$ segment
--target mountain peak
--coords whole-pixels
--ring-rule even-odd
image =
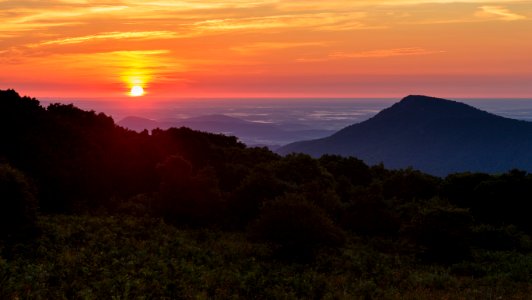
[[[390,107],[383,110],[373,117],[363,122],[351,125],[324,139],[294,143],[280,148],[279,153],[303,152],[318,157],[324,154],[335,154],[358,157],[369,164],[383,163],[392,168],[405,168],[410,166],[435,175],[446,175],[450,173],[467,171],[478,172],[503,172],[513,168],[532,170],[532,161],[529,154],[532,150],[532,123],[509,119],[486,112],[460,102],[432,97],[417,95],[410,95]]]
[[[451,101],[449,100],[435,97],[423,95],[409,95],[405,97],[399,102],[401,102],[405,101],[406,102],[425,101]]]
[[[431,106],[453,106],[459,108],[474,108],[470,106],[463,103],[458,102],[441,98],[434,97],[422,95],[410,95],[404,98],[400,102],[396,103],[402,106],[408,105],[409,106],[426,106],[424,107]]]
[[[468,106],[463,103],[458,102],[446,99],[428,96],[422,95],[409,95],[405,97],[398,103],[405,105],[403,104],[414,105],[443,105],[447,104],[448,105],[453,104],[455,105]]]
[[[379,113],[374,119],[379,120],[392,118],[409,119],[416,122],[421,119],[426,120],[430,119],[453,118],[479,118],[490,117],[488,118],[499,117],[480,110],[467,104],[455,101],[439,98],[421,95],[409,95],[397,103]]]

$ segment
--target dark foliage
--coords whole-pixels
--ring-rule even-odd
[[[277,161],[271,165],[274,172],[275,177],[280,179],[287,183],[292,187],[292,191],[302,196],[310,202],[315,204],[326,211],[330,214],[334,214],[338,208],[340,203],[340,199],[335,192],[335,179],[318,161],[305,154],[292,154],[285,157],[281,160]]]
[[[139,133],[119,127],[106,115],[79,109],[72,105],[53,104],[44,109],[35,98],[20,97],[14,90],[0,91],[0,163],[5,164],[2,168],[2,233],[3,237],[26,232],[35,227],[35,211],[37,204],[42,213],[129,215],[144,218],[161,218],[167,223],[183,227],[214,227],[239,231],[248,228],[251,236],[276,246],[282,257],[296,259],[313,257],[319,249],[342,245],[343,238],[356,236],[376,242],[383,238],[398,239],[398,246],[387,244],[388,250],[403,247],[401,251],[420,251],[426,260],[450,263],[468,258],[476,248],[502,250],[530,251],[531,220],[528,215],[532,208],[532,175],[523,171],[515,170],[497,175],[466,173],[453,174],[442,179],[411,169],[388,170],[381,164],[370,167],[357,158],[327,155],[317,159],[305,154],[278,155],[265,148],[248,148],[233,137],[196,131],[186,128],[157,129]],[[399,105],[409,112],[407,103]]]
[[[441,193],[443,197],[447,198],[453,204],[460,207],[471,207],[473,204],[475,196],[475,191],[478,185],[484,181],[492,179],[490,175],[481,173],[458,173],[447,176],[442,184],[442,189]]]
[[[282,195],[291,190],[291,188],[289,184],[275,177],[272,171],[263,166],[255,168],[241,183],[234,191],[229,199],[228,207],[229,211],[229,218],[228,223],[239,228],[243,228],[251,221],[257,218],[262,207],[268,202],[273,200],[277,197]]]
[[[271,242],[280,247],[277,253],[283,258],[294,259],[307,259],[312,257],[318,248],[330,246],[337,246],[343,244],[344,240],[344,235],[341,229],[335,225],[325,212],[314,204],[310,203],[300,196],[293,194],[289,194],[268,204],[263,208],[259,217],[255,223],[250,227],[250,233],[253,238],[260,240]]]
[[[532,175],[516,169],[504,174],[492,176],[484,174],[471,174],[467,173],[450,175],[444,181],[442,195],[447,197],[450,202],[458,206],[471,209],[471,213],[478,221],[490,224],[501,225],[513,224],[529,233],[532,233],[532,223],[530,219],[529,213],[532,208]]]
[[[361,199],[354,200],[343,209],[340,219],[340,223],[343,227],[353,231],[359,234],[372,236],[379,235],[389,235],[394,236],[399,232],[400,226],[400,221],[397,215],[389,205],[379,198],[359,198]]]
[[[464,260],[471,257],[470,246],[470,241],[471,237],[470,228],[472,221],[471,217],[466,210],[453,208],[441,207],[436,207],[422,212],[414,219],[412,227],[409,230],[416,243],[422,247],[421,257],[426,260],[449,263]]]
[[[25,239],[32,236],[36,231],[36,221],[37,201],[34,188],[27,178],[19,171],[7,165],[0,164],[0,240],[16,240]]]
[[[158,199],[154,206],[157,214],[163,216],[165,220],[171,223],[194,225],[206,225],[219,220],[222,208],[221,197],[216,178],[213,170],[208,168],[197,170],[186,160],[179,156],[173,156],[169,157],[157,167],[161,175],[161,180]]]
[[[383,194],[386,199],[395,198],[400,203],[409,202],[413,200],[427,200],[437,195],[439,186],[439,178],[431,176],[412,169],[407,169],[405,170],[400,170],[392,172],[383,182]]]
[[[502,226],[498,227],[496,226],[483,224],[473,228],[471,242],[474,246],[490,250],[515,251],[524,251],[524,252],[532,250],[532,243],[529,236],[528,236],[513,225]]]

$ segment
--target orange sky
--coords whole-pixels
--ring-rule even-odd
[[[532,97],[532,1],[363,0],[359,1],[251,0],[200,1],[196,0],[165,1],[161,0],[86,1],[82,0],[0,0],[0,89],[15,88],[21,93],[37,97],[126,97],[132,85],[141,85],[150,97],[400,97],[410,94],[426,94],[444,97]]]

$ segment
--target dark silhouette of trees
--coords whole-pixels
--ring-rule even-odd
[[[409,230],[413,237],[415,242],[420,245],[422,249],[421,256],[424,260],[450,263],[467,259],[471,257],[470,247],[471,235],[470,227],[472,223],[472,219],[467,210],[448,207],[436,207],[421,211],[415,218],[412,226]]]
[[[446,197],[453,204],[459,207],[468,208],[477,221],[493,224],[498,226],[512,224],[516,225],[529,233],[532,232],[532,223],[528,214],[532,207],[532,176],[523,171],[517,170],[512,170],[508,172],[500,175],[475,174],[467,173],[449,175],[445,180],[442,186],[442,196]]]
[[[393,171],[382,183],[383,191],[383,195],[385,199],[395,198],[400,203],[408,202],[416,199],[419,200],[427,200],[437,195],[439,187],[440,181],[438,178],[412,169]]]
[[[112,119],[104,114],[81,110],[72,105],[53,104],[44,109],[34,98],[20,97],[14,90],[0,91],[0,205],[2,217],[1,237],[27,236],[35,227],[36,207],[44,214],[63,213],[105,213],[155,217],[177,226],[215,226],[219,228],[242,231],[248,229],[251,237],[271,244],[286,258],[311,257],[320,248],[341,245],[348,233],[365,238],[389,238],[407,240],[429,261],[453,262],[469,257],[470,246],[488,249],[517,249],[524,252],[532,230],[532,223],[528,215],[532,207],[532,175],[518,169],[496,175],[477,173],[452,174],[443,179],[412,169],[388,170],[382,165],[369,166],[357,158],[326,155],[318,159],[304,154],[278,155],[265,148],[248,148],[234,137],[195,131],[187,128],[158,129],[138,133],[117,126]]]
[[[161,179],[159,194],[155,207],[158,214],[163,216],[167,221],[171,223],[191,225],[205,225],[219,220],[221,212],[223,208],[220,192],[218,188],[217,181],[213,170],[208,168],[197,170],[186,160],[179,156],[175,155],[169,157],[157,167],[160,173]]]
[[[491,176],[483,173],[458,173],[447,176],[442,184],[441,192],[442,196],[448,199],[453,204],[460,207],[472,207],[475,196],[475,191],[478,185],[484,181],[490,180]]]
[[[250,233],[253,238],[273,243],[278,249],[277,255],[283,258],[296,259],[310,259],[315,253],[315,251],[322,247],[341,245],[344,241],[344,234],[340,228],[335,225],[325,212],[317,206],[309,202],[299,195],[295,194],[288,194],[264,206],[259,217],[256,221],[250,228]]]
[[[359,234],[370,236],[381,235],[396,235],[399,231],[401,224],[396,212],[383,200],[376,197],[372,197],[368,198],[364,198],[356,199],[345,205],[340,217],[340,223],[343,227]]]
[[[229,197],[228,202],[228,223],[239,228],[243,228],[251,221],[257,218],[262,207],[268,202],[272,201],[276,198],[292,190],[289,184],[279,179],[274,175],[272,170],[260,165],[253,169],[251,173],[243,179],[240,184]]]
[[[7,240],[16,240],[25,238],[35,233],[36,227],[36,222],[37,202],[35,189],[26,176],[19,171],[8,165],[4,165],[0,164],[0,239]]]

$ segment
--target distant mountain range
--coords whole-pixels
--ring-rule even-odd
[[[160,120],[153,120],[145,118],[131,116],[120,120],[117,124],[121,126],[135,131],[150,130],[157,128],[166,129],[172,127],[187,127],[196,130],[214,133],[219,133],[236,136],[243,142],[250,146],[267,146],[273,149],[285,144],[304,139],[313,139],[328,136],[336,131],[329,130],[306,128],[300,128],[293,130],[289,130],[273,124],[253,122],[240,119],[224,115],[206,115],[197,117],[182,119]]]
[[[425,96],[408,96],[392,106],[383,110],[369,120],[349,126],[326,138],[297,142],[279,148],[277,152],[283,154],[294,152],[307,153],[316,157],[326,154],[335,154],[358,157],[369,164],[377,164],[381,162],[388,168],[400,168],[411,167],[435,175],[445,175],[450,173],[466,171],[496,173],[516,168],[532,172],[532,123],[501,117],[458,102]]]

